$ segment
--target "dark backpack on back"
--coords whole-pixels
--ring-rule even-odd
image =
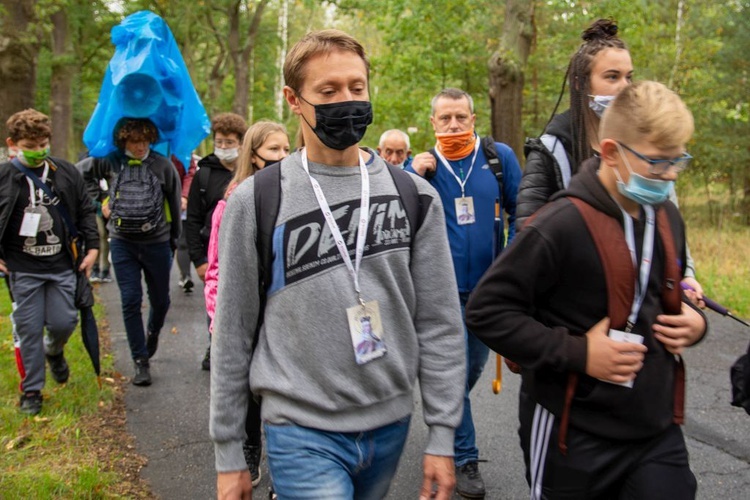
[[[119,233],[134,235],[147,235],[153,233],[164,218],[164,197],[160,181],[152,171],[149,165],[153,162],[148,158],[138,165],[126,165],[121,171],[116,179],[110,195],[111,220]]]

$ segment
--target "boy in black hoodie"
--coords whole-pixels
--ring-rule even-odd
[[[467,326],[493,350],[519,363],[523,369],[523,392],[519,407],[520,433],[532,498],[694,498],[696,487],[680,426],[685,381],[679,353],[700,340],[708,328],[704,316],[686,301],[673,300],[674,311],[669,309],[668,295],[680,286],[664,276],[683,276],[685,257],[685,227],[674,205],[667,200],[671,184],[690,161],[684,147],[694,130],[691,114],[676,94],[656,82],[641,82],[624,89],[604,115],[600,131],[601,157],[585,162],[567,190],[555,196],[485,275],[466,305]],[[614,276],[607,276],[591,234],[572,198],[585,202],[602,215],[614,219],[625,236],[612,242],[611,252],[619,251],[632,257],[634,282],[623,317],[609,324],[608,283]],[[664,246],[658,221],[665,221],[673,235],[674,245]],[[668,246],[676,251],[676,259],[667,259]],[[641,342],[617,341],[617,336]]]

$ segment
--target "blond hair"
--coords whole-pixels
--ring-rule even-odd
[[[255,173],[261,168],[253,163],[252,158],[259,148],[261,148],[271,134],[281,132],[287,135],[287,131],[284,125],[271,121],[263,120],[257,122],[247,129],[243,139],[237,164],[235,168],[233,177],[228,186],[227,194],[237,185]]]
[[[296,92],[300,92],[305,76],[305,66],[308,60],[322,53],[328,53],[336,51],[351,52],[359,56],[364,62],[368,78],[370,65],[362,45],[350,35],[342,31],[333,29],[310,32],[294,45],[287,56],[284,65],[284,74],[285,84]]]
[[[654,81],[641,81],[628,86],[622,90],[604,114],[600,129],[600,138],[605,139],[614,139],[629,145],[644,140],[661,149],[669,149],[684,146],[690,139],[694,131],[693,116],[679,96],[662,84]]]

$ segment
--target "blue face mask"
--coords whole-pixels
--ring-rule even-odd
[[[617,186],[619,193],[641,205],[651,205],[661,203],[666,201],[673,187],[674,181],[668,181],[656,179],[650,179],[638,174],[634,173],[624,152],[618,143],[617,147],[629,171],[630,175],[627,184],[623,182],[618,170],[615,170],[617,178]]]
[[[589,107],[593,110],[596,115],[601,118],[605,110],[609,107],[616,96],[604,95],[589,95],[590,99],[589,103]]]

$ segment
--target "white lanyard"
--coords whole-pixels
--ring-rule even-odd
[[[26,179],[29,186],[31,203],[32,208],[36,208],[36,200],[35,185],[33,181],[26,175]],[[44,169],[43,173],[41,177],[41,182],[46,183],[47,178],[49,170],[49,164],[45,160],[44,165]],[[38,189],[38,195],[41,203],[43,199],[44,193],[41,189]]]
[[[644,231],[639,279],[636,277],[635,290],[635,295],[628,321],[626,332],[630,332],[635,324],[647,290],[652,261],[654,246],[655,222],[655,212],[653,206],[649,205],[643,205],[646,215],[646,226]],[[635,240],[633,220],[627,212],[621,208],[623,215],[625,235],[627,245],[630,252],[634,268],[635,268],[637,257],[635,247]]]
[[[471,173],[472,173],[474,164],[478,153],[480,140],[475,135],[475,142],[474,151],[470,167],[466,176],[463,182],[455,172],[448,162],[440,152],[436,146],[435,149],[436,155],[445,166],[450,173],[451,173],[458,183],[461,189],[461,194],[462,198],[465,197],[465,186]]]
[[[322,211],[340,254],[353,279],[359,302],[364,306],[359,283],[358,276],[366,240],[369,217],[369,176],[361,152],[359,156],[359,165],[361,177],[361,199],[355,258],[355,264],[353,265],[347,248],[336,221],[331,211],[324,194],[318,182],[310,174],[306,152],[303,148],[300,154],[303,168],[308,176],[321,210]]]

